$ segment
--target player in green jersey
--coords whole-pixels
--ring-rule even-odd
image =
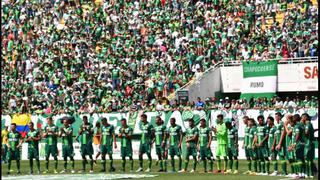
[[[182,165],[181,150],[182,140],[183,138],[181,126],[177,125],[176,122],[175,118],[171,118],[170,121],[170,125],[171,125],[168,130],[168,134],[169,150],[169,154],[171,158],[172,173],[173,172],[175,172],[175,161],[174,157],[175,155],[178,156],[179,162],[179,171],[181,171]]]
[[[291,174],[286,175],[286,177],[293,177],[293,176],[295,173],[294,162],[295,164],[295,157],[294,153],[291,148],[292,142],[292,136],[293,126],[291,126],[291,124],[293,121],[293,116],[289,114],[289,115],[286,116],[286,121],[284,123],[285,130],[287,135],[286,138],[286,147],[288,148],[287,153],[287,158],[289,162],[291,169]]]
[[[268,128],[264,123],[264,116],[260,115],[257,117],[258,123],[257,130],[255,133],[254,143],[257,148],[258,169],[259,174],[257,175],[268,175],[266,172],[266,160],[269,165],[269,161],[268,157],[269,157],[267,149],[268,130]]]
[[[304,157],[304,148],[305,140],[304,142],[305,136],[304,138],[305,133],[304,126],[300,121],[300,117],[301,116],[297,117],[297,122],[295,122],[295,123],[292,136],[294,136],[294,140],[293,138],[294,143],[293,143],[291,148],[295,151],[296,159],[296,171],[298,174],[299,175],[294,178],[304,178],[304,169],[303,167],[305,158]]]
[[[163,124],[162,120],[160,116],[157,116],[156,119],[156,125],[154,129],[155,129],[155,136],[156,154],[157,154],[160,166],[160,168],[159,172],[163,172],[164,171],[163,166],[163,160],[165,159],[164,154],[166,138],[166,128]]]
[[[87,164],[86,156],[88,155],[90,159],[90,173],[93,173],[93,156],[92,158],[93,152],[93,148],[92,144],[93,136],[93,128],[92,124],[88,122],[88,118],[87,116],[83,116],[83,122],[79,129],[79,133],[76,139],[76,141],[78,141],[79,143],[78,136],[80,140],[80,150],[82,158],[82,170],[78,172],[81,173],[85,172],[86,168],[86,162]]]
[[[217,163],[217,171],[215,171],[215,173],[219,173],[222,172],[222,173],[226,172],[227,165],[228,161],[227,156],[227,149],[228,137],[227,128],[224,122],[222,113],[221,115],[220,113],[218,116],[217,114],[217,127],[213,127],[212,130],[215,134],[217,139],[217,149],[216,153]],[[221,158],[220,160],[221,155],[224,159],[224,167],[222,171],[221,169]]]
[[[248,147],[249,143],[249,135],[250,127],[248,125],[248,121],[249,117],[248,116],[244,116],[243,118],[243,122],[245,126],[245,135],[242,147],[242,149],[246,150],[245,151],[245,155],[247,160],[248,170],[242,174],[250,174],[251,172],[251,167],[252,163],[251,160],[252,162],[250,155]]]
[[[28,156],[30,168],[30,174],[33,174],[33,157],[36,161],[38,170],[38,174],[40,174],[40,168],[39,153],[39,149],[38,145],[41,138],[40,134],[38,130],[34,129],[34,124],[35,123],[31,122],[27,125],[29,126],[29,131],[26,136],[26,140],[25,140],[28,144]]]
[[[133,172],[133,168],[132,147],[132,139],[133,129],[127,125],[126,119],[122,118],[121,123],[122,127],[119,129],[119,133],[118,136],[121,140],[121,148],[122,166],[122,171],[125,172],[126,157],[129,157],[130,163],[130,172]]]
[[[226,173],[232,173],[233,165],[233,161],[235,161],[235,170],[233,173],[233,174],[237,174],[238,172],[238,131],[235,125],[234,125],[231,123],[235,121],[233,119],[231,122],[229,121],[226,122],[226,126],[228,130],[228,136],[227,151],[227,155],[229,159],[229,168]]]
[[[17,124],[13,123],[11,125],[11,130],[7,135],[7,140],[8,138],[7,145],[8,149],[7,154],[8,167],[8,171],[7,173],[9,176],[11,169],[11,162],[12,160],[16,160],[17,168],[18,172],[16,172],[20,175],[21,174],[20,169],[20,151],[19,149],[22,145],[23,140],[22,139],[21,134],[17,131],[16,130],[16,125]]]
[[[100,148],[102,160],[101,159],[102,167],[102,168],[100,172],[105,172],[106,170],[106,154],[110,155],[109,156],[110,164],[109,168],[109,172],[111,172],[115,171],[114,167],[113,166],[113,159],[112,155],[113,151],[113,144],[116,150],[117,147],[114,126],[110,124],[107,122],[107,118],[102,118],[101,121],[102,124],[101,129],[100,144]]]
[[[250,175],[256,175],[257,171],[257,152],[256,147],[254,143],[254,136],[257,130],[256,124],[254,119],[253,118],[249,118],[248,120],[249,132],[248,146],[247,146],[249,153],[250,158],[254,161],[253,162],[254,171],[252,171],[251,170]]]
[[[275,133],[277,129],[276,128],[274,124],[274,118],[271,116],[270,115],[267,119],[267,124],[269,129],[268,134],[268,141],[269,155],[271,159],[272,162],[276,161],[276,157],[275,144]],[[276,173],[277,175],[277,166],[276,168],[275,163],[273,163],[274,167],[274,171],[273,174]],[[267,173],[270,174],[270,165],[267,164]]]
[[[142,130],[141,137],[139,151],[139,169],[135,172],[142,172],[143,170],[143,154],[146,153],[148,157],[148,169],[144,172],[150,172],[151,170],[152,159],[151,154],[151,149],[152,143],[154,139],[154,128],[152,124],[147,122],[147,116],[146,114],[142,114],[141,117],[141,132]]]
[[[53,124],[53,120],[52,117],[48,117],[47,120],[47,124],[44,129],[44,132],[43,137],[46,138],[45,151],[46,166],[46,170],[43,173],[45,174],[49,172],[48,167],[49,169],[49,156],[52,155],[55,161],[55,166],[54,173],[57,174],[58,161],[57,154],[58,156],[57,139],[59,135],[58,132],[58,128],[57,126]]]
[[[291,133],[290,139],[291,138],[288,148],[288,156],[289,160],[291,159],[293,167],[293,172],[295,172],[286,176],[287,177],[292,177],[290,178],[299,177],[298,175],[297,166],[297,162],[296,155],[294,147],[296,135],[295,129],[294,129],[297,122],[300,121],[300,115],[296,114],[291,118],[288,118],[288,122],[285,123],[285,128],[287,129],[287,133],[289,134]],[[290,124],[291,129],[289,131],[288,127]]]
[[[277,127],[277,131],[275,133],[275,139],[276,143],[275,147],[277,152],[278,157],[279,155],[279,159],[281,162],[282,171],[281,174],[282,176],[286,176],[287,174],[287,166],[285,158],[286,156],[285,138],[286,134],[283,123],[283,121],[281,121],[282,115],[280,112],[276,112],[278,113],[275,113],[276,124],[274,125]],[[275,175],[277,174],[271,174],[271,176]]]
[[[207,171],[207,161],[211,162],[210,163],[210,171],[208,172],[213,172],[213,162],[211,148],[212,135],[211,130],[206,124],[206,120],[205,119],[201,119],[200,122],[199,134],[198,147],[200,154],[201,161],[203,161],[204,169],[205,174]]]
[[[196,171],[197,159],[197,143],[199,134],[199,130],[198,129],[194,124],[194,120],[191,118],[188,120],[189,124],[189,128],[186,129],[186,139],[185,137],[186,145],[186,151],[185,164],[184,169],[178,172],[186,172],[187,170],[188,165],[189,161],[189,156],[192,155],[193,157],[194,162],[193,165],[193,169],[190,171],[191,173]]]
[[[309,178],[307,177],[313,178],[313,175],[312,168],[314,164],[313,160],[315,157],[315,147],[314,140],[315,142],[314,131],[315,133],[313,126],[311,122],[311,117],[306,113],[305,113],[301,115],[301,120],[304,126],[305,132],[305,142],[304,155],[306,162],[306,166],[305,164],[306,170],[305,168],[306,174],[306,178]]]
[[[73,138],[73,128],[72,128],[68,119],[63,119],[63,127],[60,128],[59,138],[60,136],[62,139],[62,156],[64,160],[64,170],[63,170],[59,173],[66,173],[67,169],[67,158],[69,157],[72,164],[71,163],[72,168],[71,173],[75,173],[74,166],[74,157]]]

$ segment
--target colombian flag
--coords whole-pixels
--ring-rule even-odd
[[[21,133],[22,137],[26,137],[25,136],[29,130],[28,124],[31,120],[31,114],[16,114],[12,116],[12,120],[11,121],[12,123],[16,123],[17,127],[17,131]]]

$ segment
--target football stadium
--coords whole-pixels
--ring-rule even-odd
[[[28,179],[47,180],[72,179],[76,180],[135,179],[166,180],[202,180],[206,179],[227,180],[269,180],[318,179],[318,141],[318,18],[318,0],[1,0],[1,37],[2,41],[1,82],[1,179],[24,180]]]

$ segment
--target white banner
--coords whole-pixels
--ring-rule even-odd
[[[263,77],[252,77],[244,78],[242,81],[242,88],[241,92],[246,93],[263,93],[276,92],[276,88],[277,82],[276,84],[277,77],[275,76],[267,76]]]

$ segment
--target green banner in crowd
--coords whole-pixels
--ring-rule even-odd
[[[244,98],[249,99],[253,97],[255,98],[260,97],[265,97],[270,98],[274,96],[276,92],[277,88],[277,81],[278,69],[277,67],[278,61],[262,61],[264,62],[256,61],[244,61],[242,62],[243,70],[243,78],[241,94],[241,98]]]

